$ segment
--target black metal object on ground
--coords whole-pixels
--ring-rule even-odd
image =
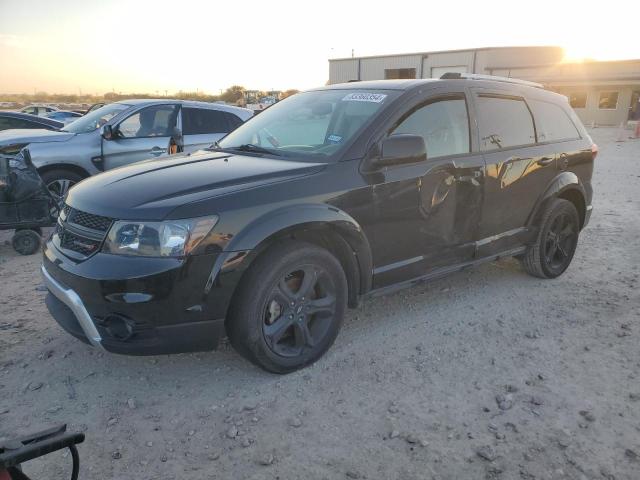
[[[66,433],[66,425],[61,425],[56,427],[33,434],[13,439],[4,440],[0,439],[0,480],[8,479],[13,480],[31,480],[28,476],[21,471],[21,464],[65,448],[70,450],[73,462],[71,480],[77,480],[79,472],[79,457],[76,445],[83,442],[85,438],[84,433]]]

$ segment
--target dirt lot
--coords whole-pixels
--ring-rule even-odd
[[[365,303],[350,313],[335,345],[321,361],[307,369],[285,377],[265,373],[240,358],[228,345],[213,353],[140,358],[106,355],[71,338],[54,323],[45,310],[38,272],[39,256],[18,257],[0,236],[0,436],[67,421],[72,429],[86,432],[87,440],[80,448],[83,479],[137,478],[366,479],[639,479],[640,470],[640,140],[615,143],[616,130],[596,129],[591,133],[601,148],[594,178],[595,198],[592,222],[583,233],[573,265],[563,277],[549,282],[527,276],[516,260],[505,260]],[[59,453],[33,464],[27,471],[51,480],[71,460]]]

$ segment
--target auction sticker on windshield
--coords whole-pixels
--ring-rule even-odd
[[[367,93],[360,92],[356,93],[349,93],[341,100],[346,101],[354,101],[365,102],[382,103],[387,96],[386,94],[372,93]]]

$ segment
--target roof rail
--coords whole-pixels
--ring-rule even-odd
[[[545,88],[542,84],[525,80],[517,79],[506,77],[488,75],[478,74],[473,74],[454,72],[445,72],[439,79],[459,79],[482,80],[486,80],[523,85],[538,88]]]

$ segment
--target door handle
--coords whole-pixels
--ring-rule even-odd
[[[545,166],[550,164],[554,161],[554,157],[541,157],[541,158],[537,160],[537,164],[541,166]]]
[[[463,182],[470,183],[475,186],[479,186],[480,184],[477,179],[481,177],[482,175],[480,171],[476,170],[472,171],[470,175],[463,175],[455,176],[455,180],[459,182]]]
[[[154,155],[159,155],[167,152],[167,148],[155,147],[153,147],[150,151],[151,154]]]

